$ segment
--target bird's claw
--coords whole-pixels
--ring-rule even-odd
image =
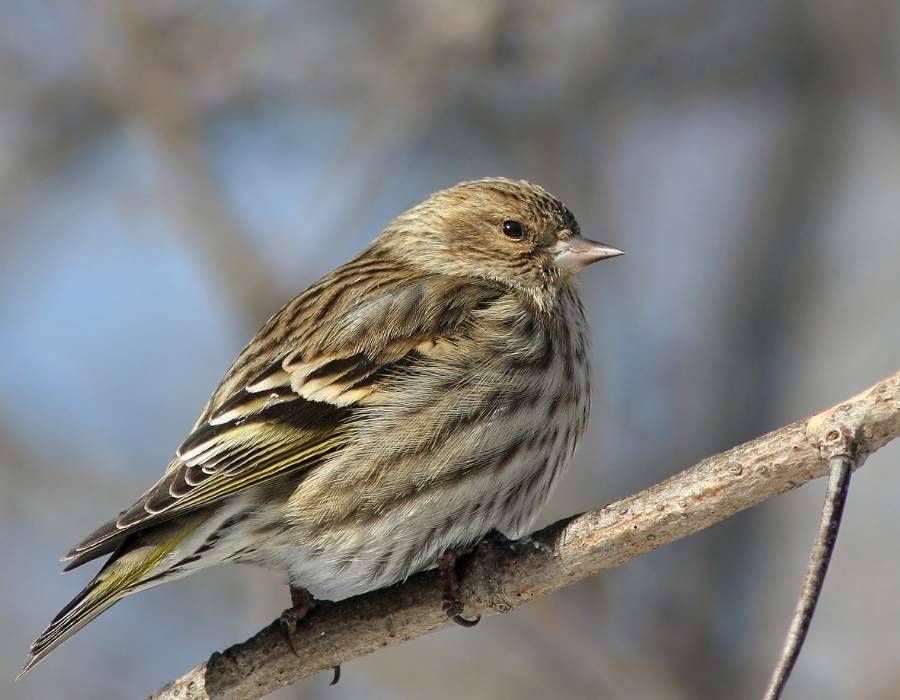
[[[315,606],[315,600],[309,592],[302,588],[290,586],[292,607],[283,611],[279,619],[279,624],[282,635],[287,645],[295,656],[299,656],[293,642],[293,636],[299,624]]]
[[[470,628],[476,626],[481,620],[481,614],[477,615],[473,618],[467,618],[461,615],[457,614],[457,615],[449,616],[451,620],[458,625],[466,628]]]
[[[481,614],[471,618],[467,618],[462,615],[463,605],[459,598],[459,585],[456,568],[457,553],[449,549],[438,559],[438,566],[443,586],[442,601],[442,610],[446,613],[447,617],[460,626],[468,628],[473,627],[481,621]]]
[[[296,616],[293,609],[288,609],[283,611],[279,618],[279,628],[286,644],[294,656],[299,656],[292,640],[292,634],[296,629],[299,620]]]
[[[315,600],[309,592],[302,588],[291,586],[290,590],[292,607],[284,610],[279,618],[279,626],[285,642],[295,657],[300,657],[293,642],[293,635],[299,624],[315,606]],[[341,677],[341,667],[339,664],[332,667],[333,677],[329,685],[336,685]]]

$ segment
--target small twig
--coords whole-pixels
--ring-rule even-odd
[[[837,454],[830,459],[830,473],[818,533],[811,552],[806,576],[799,600],[785,640],[781,656],[774,670],[763,700],[778,700],[781,696],[806,639],[834,549],[841,522],[852,473],[852,460],[848,454]]]

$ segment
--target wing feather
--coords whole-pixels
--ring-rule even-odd
[[[283,308],[241,354],[162,478],[127,510],[89,536],[65,557],[73,567],[105,552],[128,535],[189,512],[209,506],[226,497],[293,472],[313,468],[350,439],[352,425],[363,413],[360,408],[378,401],[378,382],[389,373],[404,371],[415,359],[452,346],[451,337],[462,331],[472,312],[499,297],[501,289],[456,278],[434,277],[384,284],[360,284],[358,294],[351,290],[330,290],[321,282]],[[329,321],[309,325],[298,309],[317,309],[305,296],[325,293],[331,310]],[[281,352],[260,350],[271,336],[285,337],[278,345]]]

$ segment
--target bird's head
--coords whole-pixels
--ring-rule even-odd
[[[409,263],[432,272],[479,277],[501,283],[534,295],[551,294],[580,270],[595,262],[620,255],[622,251],[582,237],[579,226],[572,213],[562,202],[542,188],[523,181],[493,178],[461,183],[432,195],[423,202],[397,217],[381,236],[380,243],[386,244]]]

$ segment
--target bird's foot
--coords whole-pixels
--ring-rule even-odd
[[[283,611],[279,619],[279,623],[282,634],[287,645],[295,656],[299,656],[292,639],[293,634],[302,620],[315,608],[316,602],[314,598],[306,589],[290,585],[290,591],[292,607]],[[333,668],[333,678],[330,685],[334,685],[339,682],[341,675],[341,666],[336,664]]]
[[[460,590],[456,569],[458,554],[452,550],[447,550],[438,560],[438,567],[443,585],[442,604],[442,609],[451,620],[462,627],[473,627],[479,623],[481,619],[480,614],[473,618],[467,618],[462,615],[464,607],[459,594]]]
[[[283,611],[279,619],[280,629],[287,645],[295,656],[299,656],[293,642],[292,635],[296,630],[299,624],[315,606],[315,599],[306,589],[290,585],[290,591],[292,607]]]

